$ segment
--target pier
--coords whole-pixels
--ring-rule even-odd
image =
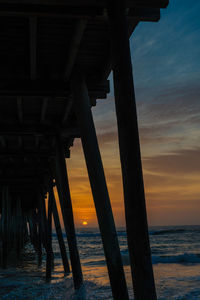
[[[18,257],[26,242],[30,240],[37,254],[39,266],[42,262],[42,248],[46,253],[46,279],[49,280],[53,271],[52,222],[53,217],[58,240],[65,274],[72,272],[75,289],[79,289],[84,281],[78,249],[68,177],[67,162],[73,149],[73,141],[77,138],[81,139],[106,260],[112,293],[115,300],[129,299],[113,215],[91,110],[97,99],[105,99],[109,91],[108,75],[113,70],[115,100],[121,164],[123,180],[127,236],[135,300],[156,300],[156,293],[151,258],[145,200],[136,109],[129,40],[138,24],[143,21],[156,22],[160,20],[160,9],[168,6],[168,0],[83,0],[0,0],[0,155],[0,266],[6,269],[10,253],[15,252]],[[57,189],[68,245],[65,245],[55,197],[55,189]],[[67,257],[66,246],[70,251]]]

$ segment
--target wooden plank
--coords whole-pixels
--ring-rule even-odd
[[[35,147],[38,148],[39,148],[40,144],[40,136],[35,136]]]
[[[39,134],[44,136],[55,136],[59,131],[63,137],[77,136],[78,138],[80,135],[80,130],[76,127],[67,128],[63,128],[58,126],[48,126],[40,124],[26,124],[22,125],[16,124],[7,124],[0,122],[0,135],[3,136],[27,135],[27,136],[30,135],[34,136]]]
[[[84,34],[85,28],[86,30],[87,21],[85,20],[78,20],[76,23],[74,32],[72,36],[72,39],[69,46],[65,68],[64,77],[66,81],[68,81],[70,77],[71,73],[73,69],[80,46]]]
[[[17,104],[18,118],[21,125],[23,122],[23,102],[22,97],[17,97]]]
[[[43,5],[49,7],[56,7],[60,6],[65,7],[75,7],[75,8],[79,7],[86,8],[90,7],[97,8],[106,8],[107,4],[106,0],[83,0],[85,1],[77,0],[67,0],[69,1],[63,0],[0,0],[0,4],[3,5],[11,6],[16,5],[22,6],[21,10],[22,8],[26,6],[37,5]],[[170,0],[127,0],[127,7],[143,6],[144,7],[157,7],[164,8],[168,5],[169,1]]]
[[[62,119],[62,124],[65,124],[67,120],[69,115],[72,108],[73,101],[73,97],[71,94],[68,98],[68,103],[67,101],[65,109]]]
[[[158,22],[160,19],[160,8],[138,7],[136,7],[129,10],[129,11],[127,20],[129,21],[132,17],[135,20],[148,22]]]
[[[4,3],[0,2],[0,15],[4,15],[4,16],[8,15],[15,16],[37,17],[44,16],[49,17],[53,16],[58,17],[65,17],[72,18],[76,17],[80,18],[80,17],[84,18],[98,16],[102,16],[104,12],[103,7],[87,6],[61,5],[57,5],[56,3],[53,5],[47,5],[43,3],[36,4],[20,3]],[[66,1],[65,4],[67,3]]]
[[[31,80],[35,80],[37,76],[37,18],[35,17],[31,17],[29,18],[29,22],[30,34],[29,32],[30,40],[30,76]]]
[[[112,62],[111,55],[110,42],[108,46],[106,53],[107,52],[103,61],[104,61],[98,75],[99,81],[100,82],[104,82],[108,77],[111,72],[112,68]],[[130,23],[128,28],[128,32],[129,38],[137,26],[139,22],[137,21],[139,20],[135,20],[135,21]]]
[[[23,140],[21,136],[19,136],[18,139],[18,147],[20,150],[23,146]]]
[[[5,137],[1,136],[0,137],[0,141],[2,148],[6,148],[6,144]]]
[[[41,114],[40,119],[40,123],[44,123],[45,121],[46,112],[48,103],[48,97],[45,97],[42,102]]]
[[[0,96],[26,96],[49,97],[47,96],[54,97],[68,97],[70,94],[70,90],[69,83],[63,80],[33,80],[35,81],[27,80],[20,80],[16,79],[14,80],[1,80],[0,85]],[[90,96],[94,98],[94,97],[99,98],[105,98],[107,93],[109,92],[109,81],[105,80],[99,84],[96,82],[88,82],[88,87]],[[24,97],[22,101],[25,101]]]

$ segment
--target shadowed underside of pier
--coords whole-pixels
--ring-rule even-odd
[[[148,299],[156,299],[152,271],[146,265],[151,264],[147,228],[138,137],[137,136],[137,119],[134,107],[129,110],[129,100],[135,102],[128,39],[140,21],[158,21],[160,17],[160,9],[167,6],[168,0],[128,0],[125,7],[124,1],[66,0],[0,0],[0,175],[0,208],[1,218],[0,265],[6,267],[9,253],[14,249],[19,254],[29,235],[38,255],[38,263],[41,264],[42,245],[47,252],[47,278],[50,278],[53,262],[53,253],[51,245],[51,224],[53,215],[63,261],[64,270],[66,274],[72,269],[75,288],[79,288],[82,283],[82,275],[75,234],[72,208],[65,159],[70,157],[70,149],[75,138],[81,138],[103,243],[114,299],[128,299],[126,286],[112,213],[90,108],[96,105],[96,100],[106,98],[109,88],[108,76],[113,68],[114,73],[115,93],[119,135],[124,188],[128,239],[130,253],[134,244],[136,256],[131,259],[132,268],[137,278],[133,282],[136,299],[147,299],[145,293],[149,293]],[[67,257],[54,196],[55,185],[57,187],[70,254],[70,265]],[[135,179],[137,187],[134,195],[136,206],[135,214],[137,214],[137,201],[141,201],[139,221],[130,224],[130,212],[134,210],[128,185],[131,178]],[[132,153],[137,163],[132,162],[136,170],[136,174],[130,174],[123,158],[125,152],[128,158],[131,149],[123,140],[126,136],[133,140]],[[125,130],[122,113],[132,121]],[[46,214],[45,197],[48,197],[48,210]],[[141,258],[137,266],[137,255],[141,251]],[[137,226],[140,222],[143,229],[137,231]],[[133,111],[131,116],[124,110]],[[144,288],[142,281],[147,282]],[[147,292],[140,292],[143,288]]]

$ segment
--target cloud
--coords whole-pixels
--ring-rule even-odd
[[[145,170],[157,173],[164,174],[170,174],[174,175],[183,174],[186,176],[190,177],[192,175],[190,174],[198,173],[200,176],[200,148],[195,148],[197,149],[186,149],[174,152],[170,154],[166,155],[158,155],[153,157],[147,158],[144,157],[143,160]]]
[[[195,0],[173,0],[167,9],[162,11],[162,17],[159,23],[140,23],[130,41],[132,57],[140,137],[143,162],[145,189],[146,193],[149,221],[153,224],[164,224],[199,223],[200,199],[199,181],[200,177],[200,148],[199,144],[200,128],[200,92],[199,85],[200,69],[199,61],[200,45],[199,40],[200,30],[199,16],[200,2]],[[92,109],[109,191],[114,211],[118,224],[123,224],[124,220],[123,209],[123,196],[120,163],[118,145],[117,126],[114,101],[112,75],[111,76],[111,92],[107,100],[97,100],[97,106]],[[94,224],[96,219],[88,176],[80,141],[77,141],[71,151],[71,158],[68,163],[73,203],[77,221],[87,214]],[[125,105],[127,99],[123,99]]]

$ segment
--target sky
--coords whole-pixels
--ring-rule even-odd
[[[166,225],[187,225],[200,224],[200,86],[199,82],[200,76],[200,0],[171,0],[167,9],[161,11],[161,19],[158,23],[140,22],[130,39],[130,44],[132,59],[134,80],[141,146],[142,160],[148,219],[149,226]],[[119,154],[112,77],[112,73],[109,78],[111,82],[111,91],[106,100],[98,100],[96,107],[92,108],[104,168],[115,220],[117,226],[124,226],[125,223],[121,172]],[[76,140],[71,150],[71,157],[67,163],[76,226],[81,226],[84,221],[90,226],[97,226],[97,221],[88,176],[80,140]]]

